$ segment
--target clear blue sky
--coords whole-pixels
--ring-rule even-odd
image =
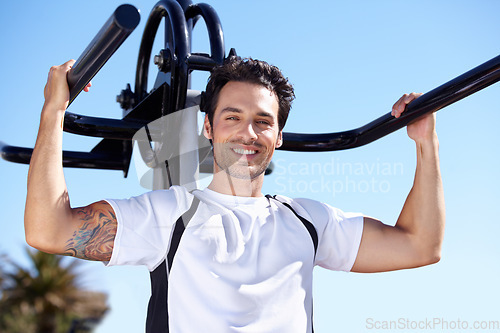
[[[226,39],[226,51],[232,46],[242,55],[266,60],[280,67],[295,85],[297,98],[285,130],[292,132],[334,132],[358,127],[389,111],[393,103],[404,93],[414,91],[425,92],[500,54],[499,30],[500,1],[433,1],[324,1],[320,3],[277,0],[238,1],[208,0],[221,17]],[[462,322],[500,320],[498,309],[500,264],[499,221],[495,209],[498,204],[499,136],[497,128],[500,121],[500,84],[496,84],[437,113],[442,170],[447,208],[447,228],[441,263],[429,267],[381,274],[362,274],[331,272],[318,268],[315,273],[315,326],[317,332],[369,332],[375,322],[407,320],[411,323],[439,320],[450,326]],[[78,57],[120,1],[45,1],[5,2],[0,13],[0,78],[0,140],[15,145],[33,147],[43,100],[43,88],[49,67]],[[360,211],[391,224],[395,222],[412,183],[415,164],[414,144],[401,130],[365,147],[335,153],[307,153],[277,152],[275,156],[276,172],[266,178],[265,192],[318,199],[348,211]],[[97,332],[139,332],[143,330],[149,290],[149,275],[143,267],[104,268],[101,263],[86,263],[82,268],[85,287],[109,292],[111,311]],[[141,24],[94,79],[92,92],[79,96],[70,108],[72,112],[120,119],[121,111],[114,98],[128,82],[133,84],[139,44],[146,18],[156,1],[131,1],[142,13]],[[0,251],[25,262],[23,220],[27,166],[0,161]],[[142,193],[133,165],[129,177],[124,179],[121,172],[78,169],[67,169],[65,173],[73,206],[83,205],[105,198],[122,198]],[[64,149],[89,151],[99,140],[64,134]],[[195,32],[193,52],[207,52],[206,32],[201,21]],[[202,90],[207,77],[200,75],[194,78],[193,88]]]

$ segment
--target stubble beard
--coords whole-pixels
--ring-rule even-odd
[[[261,161],[256,161],[256,163],[250,164],[244,154],[238,159],[232,154],[232,150],[229,144],[245,144],[244,142],[234,141],[232,142],[214,143],[214,160],[219,169],[225,172],[229,176],[239,179],[254,180],[265,172],[270,162],[270,158],[265,158]],[[259,154],[267,155],[264,146],[257,143],[251,143],[259,148]],[[216,149],[215,148],[217,144],[219,153],[220,154],[215,153]]]

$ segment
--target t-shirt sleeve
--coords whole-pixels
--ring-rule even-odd
[[[316,264],[320,266],[331,270],[350,271],[356,259],[358,252],[361,240],[363,228],[363,215],[359,213],[348,213],[325,204],[328,214],[328,220],[322,233],[319,237],[319,241],[318,250],[316,258]]]
[[[174,223],[181,214],[180,211],[185,210],[186,203],[179,196],[174,189],[149,192],[129,199],[113,200],[109,199],[105,200],[114,208],[118,224],[111,260],[105,265],[109,266],[120,265],[145,265],[152,272],[166,256]]]
[[[356,259],[358,252],[361,240],[363,228],[363,214],[359,213],[348,213],[324,203],[320,203],[316,201],[304,200],[298,202],[305,208],[315,227],[318,234],[318,247],[315,260],[315,264],[330,270],[343,271],[350,271]]]

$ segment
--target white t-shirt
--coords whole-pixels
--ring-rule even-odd
[[[319,239],[316,257],[311,237],[302,223],[291,210],[276,202],[265,197],[237,197],[218,193],[207,189],[190,193],[184,187],[174,186],[168,190],[153,191],[127,200],[108,200],[117,214],[118,226],[112,256],[108,265],[146,265],[151,272],[166,258],[174,223],[190,207],[194,194],[200,201],[198,208],[188,225],[181,239],[168,279],[169,328],[171,332],[288,332],[312,332],[312,272],[315,264],[332,270],[350,271],[356,257],[362,234],[363,218],[362,214],[347,214],[326,204],[307,199],[291,199],[279,196],[280,201],[289,203],[297,213],[314,225]]]

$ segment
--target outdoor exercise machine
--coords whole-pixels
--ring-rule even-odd
[[[181,172],[187,166],[181,156],[186,140],[197,140],[198,135],[189,139],[182,138],[176,129],[184,126],[182,118],[168,117],[179,111],[200,104],[202,92],[190,90],[189,82],[192,71],[209,71],[215,66],[222,64],[226,58],[222,26],[216,12],[210,5],[203,3],[194,4],[189,0],[162,0],[155,5],[146,23],[139,50],[134,89],[128,84],[117,98],[123,110],[123,119],[113,119],[93,117],[66,112],[64,122],[64,131],[80,135],[104,138],[89,152],[63,151],[63,167],[121,170],[127,175],[132,157],[133,141],[137,142],[143,162],[154,171],[154,188],[159,189],[183,182]],[[401,128],[423,115],[437,111],[500,80],[500,55],[426,93],[409,105],[401,117],[395,118],[388,113],[361,127],[343,132],[317,134],[283,133],[284,143],[280,149],[291,151],[317,152],[349,149],[365,145]],[[70,104],[124,41],[140,23],[139,11],[133,5],[121,5],[114,12],[82,54],[68,74],[68,82],[70,89]],[[190,158],[190,172],[211,172],[211,147],[199,141],[190,152],[197,156]],[[147,85],[153,43],[161,20],[165,19],[164,47],[153,59],[159,70],[155,85],[149,92]],[[201,17],[205,22],[210,42],[210,54],[191,52],[191,40],[193,28]],[[1,158],[12,162],[29,164],[33,149],[7,145],[0,142]],[[174,153],[170,152],[165,160],[157,158],[166,146],[178,146]],[[167,116],[166,127],[154,122]],[[236,51],[232,48],[227,57],[236,56]],[[138,139],[137,133],[143,133],[145,139]],[[197,132],[198,128],[193,126],[192,131]]]

